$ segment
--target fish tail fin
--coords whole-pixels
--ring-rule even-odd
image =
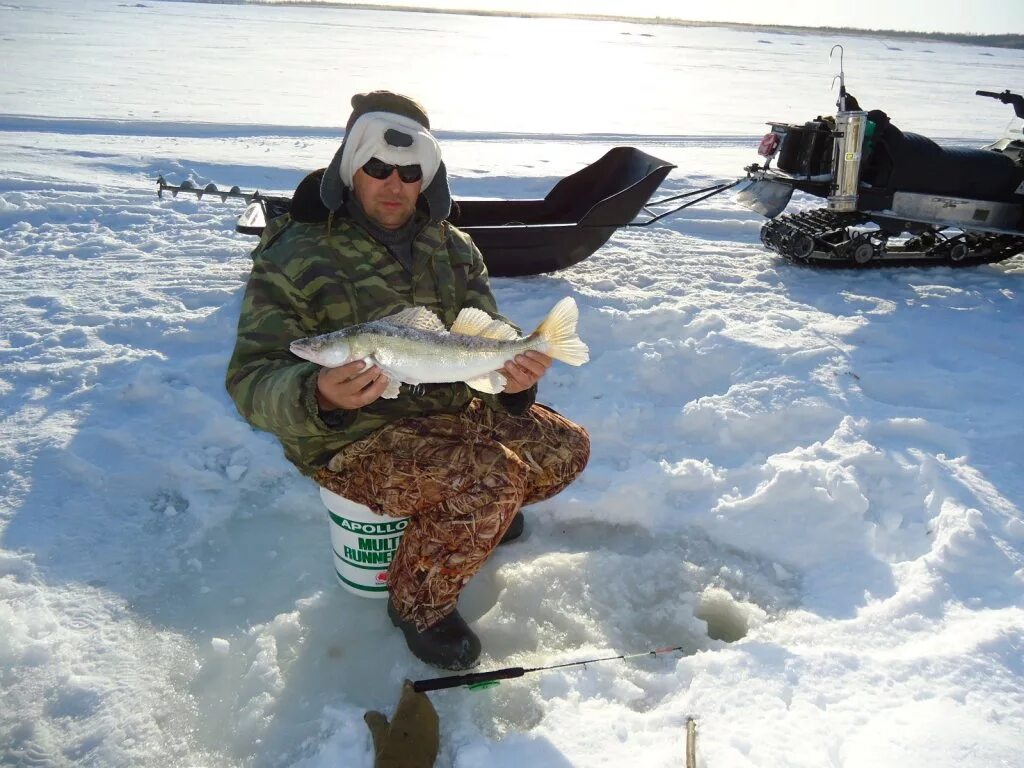
[[[566,297],[557,303],[538,327],[533,336],[541,338],[545,343],[546,349],[542,350],[551,357],[571,365],[578,366],[589,361],[589,348],[577,335],[577,326],[579,314],[575,300],[571,297]]]

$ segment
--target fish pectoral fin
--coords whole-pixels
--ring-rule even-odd
[[[507,384],[507,380],[505,376],[498,372],[492,372],[475,378],[465,380],[466,384],[473,389],[484,393],[495,394],[502,392]]]
[[[451,329],[451,333],[492,339],[509,341],[518,339],[519,335],[513,327],[502,321],[493,318],[485,312],[476,308],[464,308],[459,313]]]
[[[418,306],[405,309],[395,314],[382,318],[378,322],[432,332],[443,332],[447,330],[442,320],[430,310],[422,306]]]
[[[388,399],[393,399],[398,397],[400,388],[402,382],[395,377],[385,372],[385,374],[388,378],[388,385],[381,395],[381,398]]]

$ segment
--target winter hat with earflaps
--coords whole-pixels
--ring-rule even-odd
[[[353,189],[353,175],[373,157],[386,163],[400,166],[419,165],[422,171],[422,185],[424,189],[428,188],[435,176],[441,161],[440,147],[429,131],[415,121],[396,114],[383,112],[369,112],[359,117],[347,133],[340,166],[340,177],[344,186]]]
[[[336,211],[344,205],[347,189],[352,189],[352,176],[370,157],[376,157],[386,163],[399,165],[420,164],[424,172],[421,196],[427,204],[430,220],[436,223],[447,218],[452,207],[446,171],[439,146],[429,130],[429,119],[421,106],[410,98],[387,91],[376,91],[352,96],[353,111],[347,122],[344,140],[324,173],[320,188],[320,199],[329,210]]]

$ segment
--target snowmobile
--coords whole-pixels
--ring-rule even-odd
[[[982,148],[942,147],[924,136],[899,130],[882,110],[864,111],[846,89],[841,72],[837,115],[817,118],[801,125],[773,121],[758,150],[765,162],[747,167],[748,177],[737,194],[739,202],[769,218],[759,234],[766,248],[796,262],[826,266],[969,264],[998,262],[1024,251],[1024,96],[1009,92],[976,91],[977,95],[1012,105],[1015,114],[1002,138]],[[827,206],[781,215],[796,190],[827,200]]]

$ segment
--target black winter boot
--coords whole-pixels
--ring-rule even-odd
[[[479,639],[462,618],[456,610],[431,627],[422,632],[418,631],[415,622],[404,621],[398,614],[390,598],[388,602],[388,614],[393,625],[399,628],[403,632],[409,650],[419,659],[430,665],[451,670],[464,670],[475,666],[481,651],[481,644]]]
[[[522,536],[525,526],[525,518],[521,511],[516,513],[508,528],[499,543],[499,545],[507,543],[515,540]]]

